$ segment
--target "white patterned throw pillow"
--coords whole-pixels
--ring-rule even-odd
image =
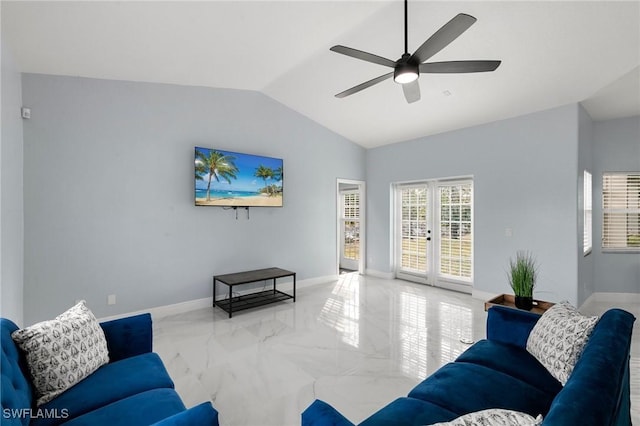
[[[92,312],[87,307],[84,300],[54,319],[38,323],[26,328],[15,331],[11,336],[17,345],[25,352],[28,366],[37,392],[37,402],[38,406],[50,401],[91,374],[101,366],[109,362],[106,340],[104,333]]]
[[[489,409],[467,414],[448,422],[437,423],[429,426],[537,426],[542,424],[542,414],[535,418],[527,414],[511,410],[501,409]]]
[[[588,317],[582,315],[571,305],[567,302],[562,302],[553,306],[542,315],[532,330],[528,338],[526,348],[554,377],[564,385],[571,374],[598,320],[598,316]]]

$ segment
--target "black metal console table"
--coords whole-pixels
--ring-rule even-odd
[[[233,312],[260,306],[280,301],[291,299],[295,302],[296,290],[296,273],[275,267],[263,269],[213,276],[213,307],[218,306],[228,313],[230,319]],[[266,280],[273,280],[273,288],[268,290],[258,291],[239,296],[232,297],[233,286],[257,282]],[[289,277],[293,277],[293,294],[288,294],[276,289],[276,280],[279,278]],[[216,301],[216,281],[227,285],[229,289],[228,294],[228,298]]]

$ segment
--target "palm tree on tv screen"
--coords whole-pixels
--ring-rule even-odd
[[[273,171],[273,179],[279,182],[282,181],[283,177],[283,167],[281,166],[279,167]]]
[[[267,183],[267,179],[270,179],[274,177],[274,172],[271,168],[260,165],[256,170],[254,176],[257,177],[262,178],[264,182],[264,189],[267,193],[268,195],[270,192]]]
[[[196,179],[203,180],[203,175],[208,175],[206,198],[210,202],[210,190],[212,177],[218,182],[222,179],[231,184],[231,178],[236,179],[239,171],[234,162],[235,157],[221,153],[220,151],[212,150],[205,152],[197,150],[196,155],[195,167]]]

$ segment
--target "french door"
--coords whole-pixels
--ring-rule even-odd
[[[395,274],[399,278],[470,293],[473,280],[473,184],[471,179],[459,180],[426,181],[417,183],[395,185]]]
[[[396,227],[396,276],[399,278],[422,282],[431,284],[430,264],[429,259],[431,247],[430,241],[431,231],[431,215],[428,201],[429,189],[427,183],[412,185],[403,185],[396,188],[396,208],[398,219]]]
[[[357,190],[341,191],[340,238],[340,267],[349,270],[358,270],[360,258],[360,198],[358,189]]]

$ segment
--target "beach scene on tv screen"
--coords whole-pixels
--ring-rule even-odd
[[[250,206],[281,207],[283,198],[283,160],[275,158],[239,153],[221,150],[195,147],[195,204],[201,206]]]

